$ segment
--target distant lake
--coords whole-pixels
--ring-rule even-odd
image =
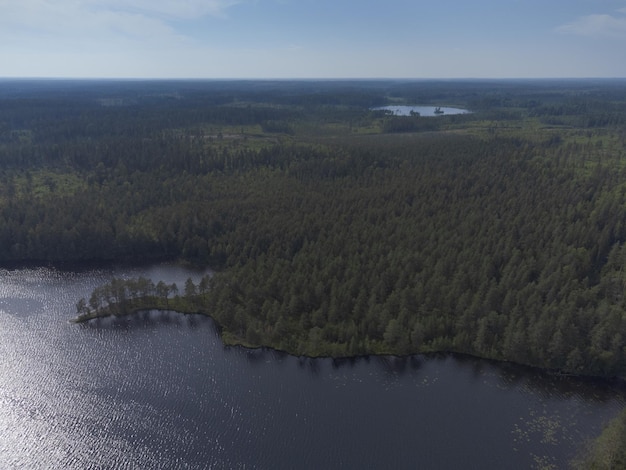
[[[626,390],[622,384],[554,375],[513,365],[451,355],[366,357],[351,360],[309,359],[267,350],[223,346],[212,320],[204,316],[152,311],[117,319],[103,319],[79,325],[68,322],[76,313],[75,302],[112,277],[146,277],[182,286],[189,276],[197,283],[204,273],[170,265],[156,265],[147,267],[62,271],[45,268],[0,270],[0,469],[166,469],[179,470],[226,469],[500,469],[567,468],[567,462],[625,406]]]
[[[391,105],[393,106],[388,106],[372,108],[374,110],[387,110],[398,116],[409,116],[412,111],[419,113],[420,116],[428,116],[449,115],[466,114],[471,112],[466,109],[450,107],[424,106]],[[442,111],[441,113],[435,113],[436,109]]]

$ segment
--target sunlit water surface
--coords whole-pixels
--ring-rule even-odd
[[[374,358],[342,361],[302,359],[268,351],[223,347],[211,320],[203,316],[153,312],[117,320],[99,320],[83,326],[70,323],[78,298],[87,297],[93,288],[115,276],[144,276],[182,286],[189,276],[197,281],[203,273],[165,265],[144,268],[61,272],[49,269],[0,270],[0,469],[81,469],[326,468],[405,468],[442,469],[531,468],[549,464],[560,468],[624,406],[625,390],[614,385],[541,374],[537,371],[448,356],[400,358]]]
[[[420,116],[429,117],[445,115],[454,115],[471,113],[467,109],[450,107],[441,107],[417,105],[390,105],[388,106],[372,108],[375,110],[383,110],[388,111],[397,116],[407,116],[411,115],[411,112],[420,114]]]

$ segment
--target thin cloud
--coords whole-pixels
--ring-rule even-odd
[[[66,47],[75,48],[96,47],[111,50],[115,48],[123,50],[127,47],[154,47],[160,45],[171,47],[194,42],[191,38],[176,28],[178,21],[185,21],[208,16],[224,17],[227,9],[245,0],[136,0],[132,2],[124,0],[0,0],[0,50],[11,47],[46,49],[54,47]]]
[[[161,16],[178,19],[192,19],[207,16],[224,16],[226,10],[231,7],[244,2],[244,0],[136,0],[130,3],[126,0],[82,0],[87,5],[92,5],[100,9],[133,12],[139,12],[148,16]]]
[[[121,0],[0,0],[0,38],[25,35],[32,37],[33,34],[69,37],[79,35],[86,40],[95,39],[99,36],[119,35],[138,38],[149,38],[166,37],[170,39],[183,38],[176,31],[171,20],[187,20],[209,16],[224,16],[227,9],[244,0],[136,0],[132,2]]]
[[[618,10],[622,15],[594,14],[582,17],[575,21],[558,27],[557,31],[561,33],[573,34],[591,37],[609,37],[613,38],[626,39],[626,8]]]

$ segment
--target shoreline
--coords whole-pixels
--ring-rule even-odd
[[[151,304],[141,301],[141,305],[127,305],[125,310],[114,312],[107,306],[96,311],[81,315],[69,320],[73,324],[87,323],[94,320],[112,317],[117,318],[134,315],[146,311],[168,311],[183,315],[200,315],[210,318],[218,328],[221,341],[226,346],[235,346],[253,350],[266,349],[286,354],[297,358],[318,359],[349,360],[370,357],[386,357],[407,358],[418,355],[443,354],[449,354],[481,360],[503,365],[511,365],[539,371],[548,375],[558,377],[568,377],[585,380],[598,380],[626,387],[626,377],[577,374],[549,368],[506,360],[479,356],[463,352],[451,350],[425,350],[402,354],[387,352],[373,352],[355,355],[339,355],[335,356],[327,354],[316,355],[302,354],[267,344],[252,344],[225,329],[214,316],[209,313],[193,307],[186,309],[182,307],[181,302],[185,303],[185,297],[172,298],[167,301],[173,305],[164,305],[165,301],[154,296],[155,303]],[[113,309],[118,309],[114,304]]]

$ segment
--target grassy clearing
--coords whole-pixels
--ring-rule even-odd
[[[17,173],[4,182],[3,186],[3,190],[0,194],[0,200],[5,200],[9,198],[42,200],[52,197],[58,197],[71,196],[82,190],[86,189],[87,183],[84,178],[75,173],[65,173],[44,169],[29,171],[24,171]]]

